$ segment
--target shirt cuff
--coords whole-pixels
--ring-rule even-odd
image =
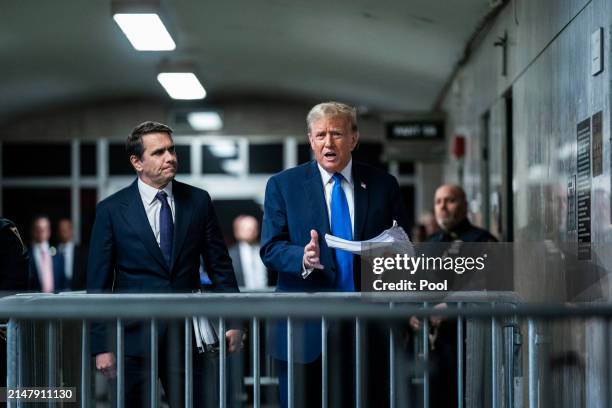
[[[311,274],[314,269],[315,268],[306,268],[306,267],[303,261],[302,264],[302,272],[301,274],[303,279],[305,279]]]

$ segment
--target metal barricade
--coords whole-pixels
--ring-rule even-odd
[[[288,372],[287,378],[288,406],[292,407],[299,396],[295,394],[294,350],[295,322],[307,318],[321,318],[321,406],[329,407],[330,380],[335,374],[330,368],[328,343],[329,327],[333,319],[352,319],[354,331],[354,399],[356,407],[366,406],[363,384],[372,373],[364,371],[364,339],[367,321],[388,321],[388,394],[390,407],[412,406],[415,401],[413,387],[405,387],[404,365],[417,366],[404,361],[398,348],[399,327],[407,327],[409,316],[419,316],[422,322],[422,330],[416,335],[422,351],[420,356],[422,372],[414,374],[420,377],[420,406],[427,407],[432,393],[430,378],[430,325],[428,317],[443,316],[457,321],[457,370],[455,376],[457,384],[457,407],[464,407],[466,374],[465,369],[466,318],[488,319],[490,331],[491,365],[491,406],[514,408],[515,371],[520,362],[517,338],[519,328],[516,317],[524,313],[515,294],[510,292],[457,292],[452,294],[428,293],[369,295],[338,293],[310,294],[265,293],[261,294],[152,294],[148,295],[120,294],[98,295],[74,294],[51,295],[47,294],[18,295],[0,299],[0,318],[8,318],[7,339],[8,366],[7,383],[9,388],[32,386],[60,386],[57,352],[59,346],[58,321],[69,319],[81,321],[81,351],[77,354],[81,360],[81,376],[79,384],[79,407],[92,407],[91,382],[90,326],[92,321],[111,319],[116,323],[116,407],[125,407],[125,320],[139,319],[150,322],[150,403],[157,408],[159,400],[158,371],[158,332],[160,323],[170,319],[184,320],[185,362],[184,400],[186,408],[193,405],[193,364],[192,316],[218,317],[218,330],[220,334],[218,376],[218,407],[227,407],[228,352],[223,336],[231,319],[249,319],[252,375],[252,407],[261,407],[261,386],[260,323],[265,319],[286,319]],[[46,321],[46,384],[29,384],[25,382],[29,356],[20,349],[24,339],[20,329],[29,321]],[[534,407],[536,360],[529,347],[529,406]],[[442,309],[433,307],[441,301],[456,306]],[[529,319],[530,345],[533,340],[534,322]],[[13,401],[9,406],[19,406]]]

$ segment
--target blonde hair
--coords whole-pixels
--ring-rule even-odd
[[[358,129],[357,124],[357,113],[354,107],[338,102],[331,101],[318,104],[311,109],[307,115],[306,120],[308,133],[310,133],[312,124],[316,121],[325,118],[336,117],[338,116],[347,118],[351,124],[351,128],[355,133]]]

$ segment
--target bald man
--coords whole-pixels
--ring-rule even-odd
[[[427,242],[497,242],[496,238],[487,231],[472,225],[467,217],[468,207],[466,195],[461,187],[451,184],[444,184],[437,189],[434,196],[434,210],[436,221],[441,230],[428,238]],[[434,349],[429,358],[437,369],[433,371],[430,378],[432,389],[443,389],[447,392],[439,393],[432,393],[430,397],[430,408],[457,406],[457,399],[457,367],[456,363],[457,359],[457,326],[455,320],[446,320],[437,316],[431,316],[430,321],[434,333],[433,342]],[[409,324],[417,330],[420,324],[417,318],[412,317]],[[435,307],[443,308],[447,307],[446,303],[441,303]]]
[[[486,230],[473,226],[469,221],[467,217],[467,201],[465,192],[461,187],[451,184],[444,184],[436,190],[434,198],[434,208],[436,221],[441,230],[429,238],[428,241],[433,242],[450,242],[454,241],[473,242],[495,242],[498,240]]]

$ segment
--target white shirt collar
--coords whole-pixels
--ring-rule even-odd
[[[340,172],[346,181],[351,185],[353,184],[352,173],[352,157],[349,162],[345,168]],[[335,173],[331,173],[326,170],[318,163],[317,164],[318,168],[320,172],[324,187],[326,185],[328,184]]]
[[[50,247],[48,242],[44,242],[40,243],[33,243],[33,247],[37,249],[43,251],[41,250],[46,250],[48,251]]]
[[[144,182],[138,177],[138,189],[140,194],[143,201],[144,202],[150,205],[156,201],[156,195],[160,190],[153,187],[149,185]],[[162,189],[167,195],[170,200],[173,196],[172,191],[172,180]]]

